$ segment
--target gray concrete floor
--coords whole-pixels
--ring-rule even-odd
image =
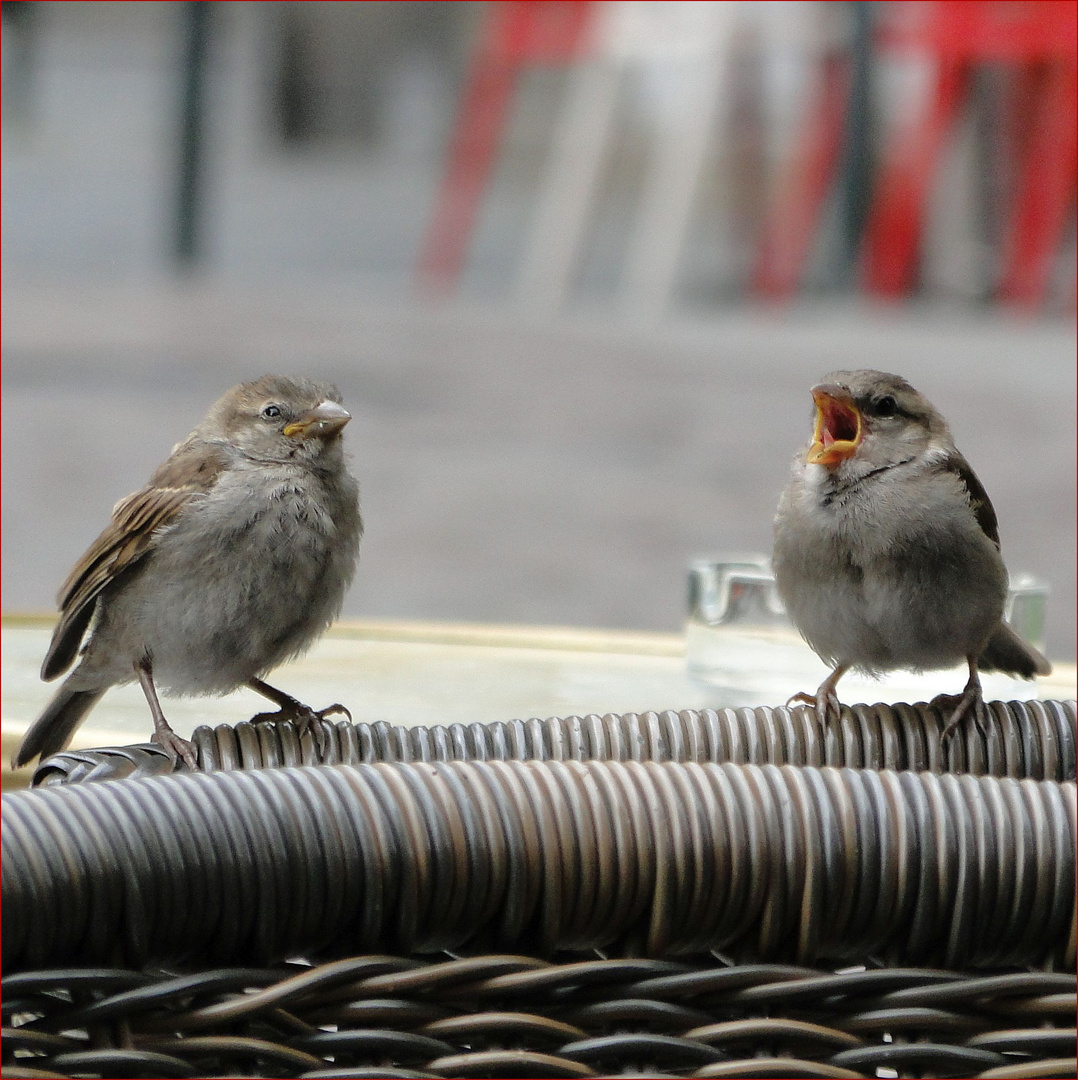
[[[1075,336],[1073,324],[945,313],[804,307],[780,317],[746,310],[647,329],[585,317],[554,323],[524,322],[501,311],[383,303],[344,283],[253,288],[217,280],[179,285],[150,281],[131,286],[11,285],[3,294],[3,605],[5,610],[45,610],[70,565],[103,526],[114,501],[139,485],[228,385],[269,371],[312,374],[337,381],[355,418],[346,435],[362,485],[367,530],[358,578],[345,606],[346,615],[582,625],[673,630],[684,620],[685,566],[693,555],[728,550],[768,551],[771,516],[792,455],[810,432],[809,386],[829,369],[870,365],[904,374],[941,408],[996,505],[1008,565],[1050,582],[1048,653],[1062,660],[1075,656]]]

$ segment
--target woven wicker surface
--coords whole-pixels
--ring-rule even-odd
[[[303,767],[151,777],[114,783],[60,785],[3,796],[4,972],[63,963],[256,962],[387,949],[407,953],[466,947],[546,953],[597,948],[662,957],[719,948],[739,960],[940,963],[950,967],[1046,963],[1073,969],[1075,959],[1075,784],[947,774],[736,764],[496,761]]]
[[[990,721],[984,730],[966,723],[945,746],[940,738],[946,716],[930,704],[860,705],[842,709],[841,719],[823,724],[810,708],[769,707],[595,715],[464,725],[405,727],[383,723],[322,722],[320,735],[299,737],[291,724],[243,724],[198,728],[193,735],[201,768],[207,771],[261,768],[281,765],[358,764],[363,762],[533,759],[544,760],[642,760],[824,765],[954,772],[1072,781],[1076,774],[1076,710],[1074,701],[990,702]],[[71,783],[170,773],[175,767],[156,745],[144,745],[64,752],[47,759],[35,773],[34,784]]]
[[[264,969],[221,969],[184,973],[111,969],[41,971],[6,977],[4,985],[4,1076],[146,1076],[459,1077],[506,1076],[574,1077],[619,1074],[719,1077],[875,1076],[877,1067],[891,1067],[900,1076],[1075,1076],[1075,976],[1048,972],[967,973],[911,968],[835,972],[777,965],[727,966],[713,957],[686,961],[590,958],[554,963],[527,956],[484,955],[465,958],[360,956],[312,967],[292,963]]]
[[[988,730],[969,725],[942,749],[939,714],[929,706],[856,706],[826,728],[805,708],[627,714],[421,729],[342,723],[299,739],[289,724],[199,730],[196,740],[204,773],[175,772],[155,746],[59,754],[39,769],[39,789],[3,796],[3,1076],[41,1076],[878,1076],[1075,1076],[1075,783],[1075,715],[1074,702],[992,703]]]

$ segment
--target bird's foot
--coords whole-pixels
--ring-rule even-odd
[[[961,695],[941,694],[932,699],[930,705],[940,710],[941,714],[952,710],[941,734],[941,744],[946,744],[957,730],[962,721],[971,716],[978,730],[983,736],[987,736],[988,726],[988,710],[984,700],[979,682],[969,682]]]
[[[251,718],[251,723],[278,723],[288,721],[294,724],[300,737],[310,732],[316,741],[320,755],[325,756],[331,739],[320,722],[331,715],[344,714],[350,722],[352,718],[350,711],[340,703],[335,703],[320,710],[315,710],[299,701],[293,700],[274,712],[260,713]]]
[[[191,770],[198,771],[199,767],[197,757],[197,752],[194,743],[179,736],[167,725],[156,726],[152,741],[160,745],[174,767],[181,757]]]
[[[821,687],[816,695],[800,692],[790,697],[786,703],[787,707],[795,704],[804,704],[814,709],[821,725],[827,725],[829,717],[837,722],[841,716],[841,703],[836,690],[831,687]]]
[[[145,656],[139,658],[134,666],[153,719],[154,733],[151,739],[160,745],[174,767],[180,757],[194,772],[199,769],[196,749],[193,743],[177,735],[166,720],[159,701],[153,679],[151,659]]]
[[[837,683],[849,667],[849,663],[841,663],[835,667],[817,690],[815,695],[800,693],[794,695],[787,701],[787,706],[794,702],[799,702],[814,708],[819,723],[826,728],[829,718],[838,723],[841,719],[841,704],[837,691]]]

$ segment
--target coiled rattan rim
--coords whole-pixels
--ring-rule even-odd
[[[291,723],[272,723],[201,726],[192,735],[201,769],[208,772],[295,765],[356,764],[378,761],[519,760],[645,760],[784,764],[946,772],[1066,781],[1075,779],[1078,762],[1078,719],[1074,700],[989,702],[990,721],[983,731],[975,724],[964,724],[946,744],[940,744],[946,717],[931,703],[844,706],[840,719],[821,723],[815,711],[804,706],[690,710],[559,717],[502,722],[407,727],[385,723],[320,722],[320,730],[299,735]],[[62,752],[44,761],[34,774],[34,785],[83,782],[185,771],[152,743],[134,746]]]
[[[141,963],[182,959],[244,962],[390,949],[406,953],[482,947],[539,951],[603,949],[616,954],[670,956],[717,949],[738,959],[936,962],[950,966],[1032,964],[1073,967],[1075,954],[1075,784],[968,775],[784,766],[662,762],[457,761],[306,767],[145,777],[120,783],[60,785],[3,796],[4,970],[68,961]]]

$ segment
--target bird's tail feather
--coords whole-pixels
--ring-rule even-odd
[[[36,757],[44,758],[63,749],[68,743],[77,728],[89,711],[103,695],[104,690],[73,690],[62,684],[44,711],[31,725],[12,759],[12,768],[16,769],[30,762]]]
[[[1051,663],[1036,649],[1027,643],[1012,629],[1003,622],[989,640],[984,650],[978,659],[978,668],[982,671],[999,671],[1029,679],[1037,675],[1046,675],[1051,673]]]

